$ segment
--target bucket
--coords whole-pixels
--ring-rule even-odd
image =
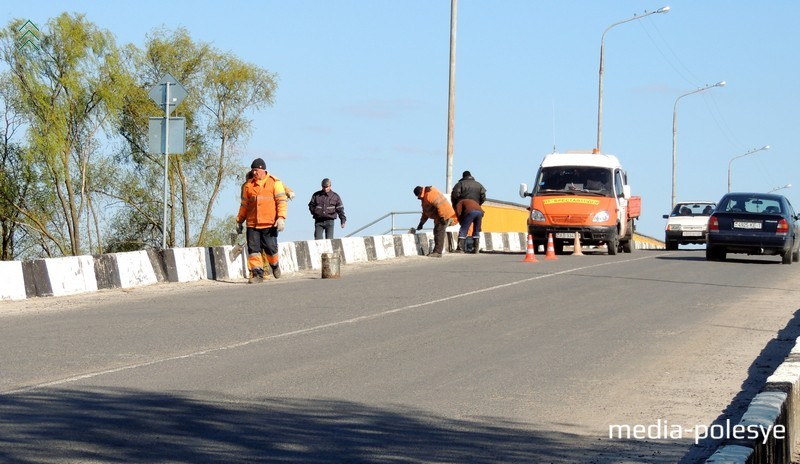
[[[323,279],[328,278],[340,278],[340,257],[338,253],[323,253],[321,256],[321,276]]]

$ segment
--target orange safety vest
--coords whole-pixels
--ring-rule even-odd
[[[455,211],[445,196],[437,189],[429,186],[430,187],[424,187],[421,194],[422,214],[423,218],[437,219],[446,220],[450,218],[454,218],[454,223],[458,223]]]
[[[260,229],[273,227],[278,217],[286,218],[287,212],[287,197],[284,184],[277,178],[267,174],[260,182],[254,178],[245,183],[242,188],[241,202],[236,222],[241,222],[246,219],[248,227]]]

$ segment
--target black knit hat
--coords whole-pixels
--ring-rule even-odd
[[[423,189],[421,186],[416,186],[413,191],[414,194],[417,198],[422,193]]]
[[[251,170],[252,169],[258,168],[266,170],[266,166],[264,160],[261,158],[257,158],[252,162],[251,166]]]

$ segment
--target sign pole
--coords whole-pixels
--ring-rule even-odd
[[[169,142],[169,121],[170,85],[170,81],[165,82],[166,87],[165,110],[165,147],[164,152],[165,156],[164,161],[164,203],[163,226],[163,232],[162,249],[167,249],[167,222],[168,218],[167,211],[168,189],[168,164]]]

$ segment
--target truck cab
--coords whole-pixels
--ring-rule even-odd
[[[528,221],[528,232],[535,245],[545,244],[552,233],[555,254],[561,254],[565,245],[573,245],[577,234],[582,245],[607,246],[608,254],[613,255],[620,251],[630,253],[633,249],[634,220],[640,216],[641,198],[632,196],[626,173],[618,159],[613,155],[585,152],[568,152],[546,154],[538,170],[533,188],[529,193],[527,184],[520,184],[520,197],[531,197]]]

